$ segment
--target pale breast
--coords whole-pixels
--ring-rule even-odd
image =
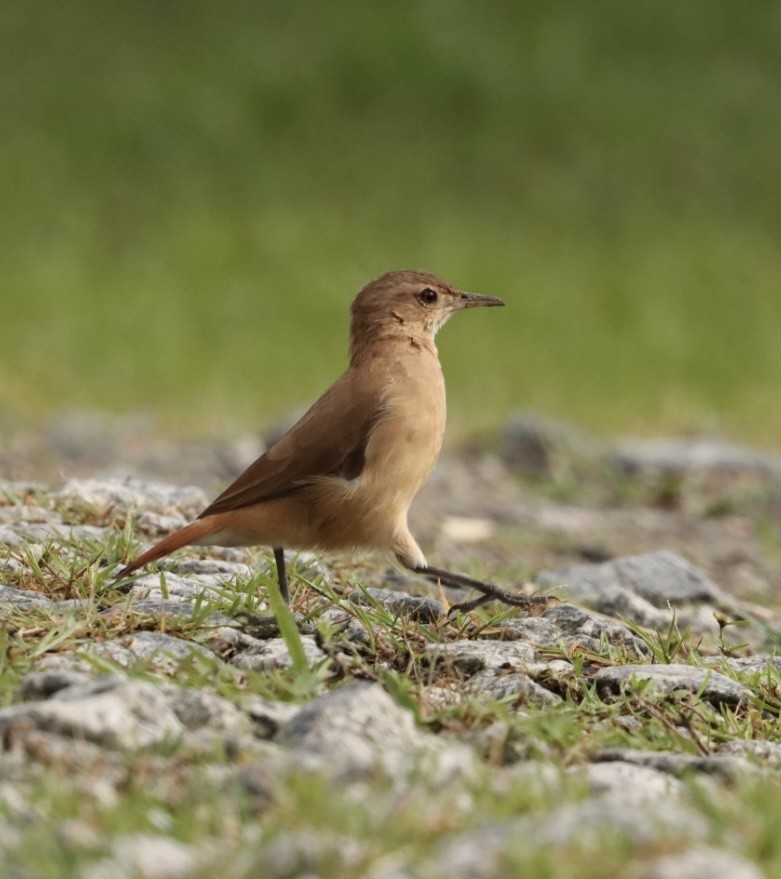
[[[366,446],[364,466],[357,478],[349,480],[331,476],[317,479],[306,492],[309,522],[321,545],[331,548],[348,545],[390,548],[400,532],[406,532],[407,512],[412,501],[431,473],[441,449],[445,427],[446,411],[444,382],[438,359],[426,352],[412,363],[396,362],[384,379],[381,412],[372,430]]]
[[[430,474],[441,451],[446,419],[446,403],[444,381],[438,359],[434,356],[422,356],[414,365],[420,368],[407,371],[388,388],[383,404],[384,413],[374,428],[366,449],[366,465],[360,481],[365,483],[366,490],[374,492],[394,507],[403,506],[405,515],[409,505]]]

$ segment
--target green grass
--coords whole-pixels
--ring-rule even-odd
[[[115,843],[137,833],[162,836],[214,852],[224,876],[238,879],[257,874],[298,875],[310,858],[324,879],[363,876],[389,862],[415,868],[440,856],[463,835],[508,822],[541,820],[557,808],[582,801],[588,791],[576,771],[600,748],[623,747],[697,755],[711,753],[720,742],[736,739],[779,741],[779,673],[773,669],[740,677],[755,695],[751,707],[716,710],[693,695],[669,696],[640,686],[609,698],[601,697],[584,676],[584,664],[632,661],[615,644],[598,657],[575,649],[567,655],[576,669],[562,685],[563,702],[553,707],[478,698],[443,707],[428,701],[429,685],[460,690],[459,673],[445,664],[430,665],[419,657],[423,645],[468,636],[466,619],[424,624],[394,616],[378,604],[351,609],[374,633],[374,641],[361,647],[340,639],[340,632],[318,624],[329,659],[320,670],[322,683],[331,688],[346,680],[380,680],[396,700],[413,710],[419,724],[442,736],[474,741],[491,726],[493,744],[473,782],[437,788],[422,778],[395,785],[380,776],[362,780],[359,792],[312,772],[269,775],[263,795],[257,797],[240,783],[242,766],[250,758],[173,743],[126,753],[86,749],[71,757],[76,773],[46,749],[24,764],[24,809],[37,820],[26,820],[11,799],[0,806],[13,831],[3,859],[6,869],[47,879],[70,876],[111,855]],[[258,579],[236,584],[236,595],[206,599],[191,622],[121,610],[121,597],[108,617],[95,610],[54,617],[35,612],[10,612],[5,619],[1,703],[15,703],[21,677],[43,657],[72,652],[89,658],[89,646],[147,629],[165,631],[196,642],[210,635],[209,612],[233,613],[252,589],[258,595]],[[689,778],[684,801],[707,821],[709,842],[739,852],[780,877],[778,783],[773,772],[764,772],[714,790]],[[659,854],[683,851],[691,841],[675,832],[649,843],[632,843],[608,826],[598,841],[592,835],[547,846],[519,831],[502,847],[493,875],[510,877],[527,870],[546,877],[574,876],[578,879],[625,875],[629,866]],[[311,696],[309,668],[249,672],[195,653],[163,668],[144,658],[121,670],[133,678],[209,690],[238,703],[250,693],[306,702]],[[46,589],[52,594],[91,594],[96,587],[104,600],[114,600],[104,571],[61,569],[59,578],[35,571],[21,587]],[[307,583],[296,580],[295,603],[315,622],[334,600],[311,592]],[[302,859],[287,873],[273,853],[277,839],[297,840],[282,846]],[[496,771],[519,761],[519,783]],[[108,660],[95,660],[95,672],[117,671]],[[554,774],[534,776],[535,760],[547,765]],[[687,659],[696,661],[696,646],[687,644]],[[486,625],[499,618],[480,611]],[[599,844],[599,864],[590,855]],[[98,783],[108,772],[111,782]]]
[[[293,779],[260,818],[240,789],[231,790],[195,773],[191,779],[164,777],[174,792],[168,796],[141,786],[159,780],[160,767],[149,757],[131,759],[127,767],[128,792],[119,804],[108,806],[92,802],[88,792],[75,796],[62,779],[47,778],[48,789],[36,791],[37,821],[28,823],[19,847],[7,857],[7,865],[42,879],[69,877],[110,853],[113,838],[132,833],[161,834],[193,844],[212,843],[218,853],[220,875],[233,879],[262,875],[304,875],[308,849],[318,851],[317,874],[325,879],[358,879],[390,863],[414,867],[425,857],[436,863],[452,843],[451,836],[470,824],[480,826],[495,821],[533,818],[543,810],[579,800],[578,785],[563,781],[546,792],[479,790],[471,793],[469,806],[455,809],[450,795],[421,789],[409,792],[402,803],[378,786],[358,809],[354,800],[339,789],[311,778]],[[568,876],[585,879],[624,876],[630,864],[686,850],[688,842],[682,838],[631,845],[605,828],[600,837],[544,847],[518,832],[491,875],[502,879],[523,874],[552,878]],[[713,830],[708,841],[715,844],[739,841],[745,857],[756,862],[773,879],[779,877],[778,786],[768,781],[740,784],[713,802],[701,794],[702,807],[712,818]],[[299,863],[289,873],[278,866],[280,858],[268,853],[275,840],[287,837],[290,852],[299,851]],[[83,817],[63,827],[60,818],[76,812]],[[223,806],[218,813],[207,805],[218,797]],[[214,875],[209,869],[195,875]]]
[[[39,420],[65,406],[151,411],[166,429],[204,432],[256,426],[318,394],[344,364],[347,304],[363,282],[390,268],[420,266],[439,272],[457,284],[507,298],[507,310],[458,316],[440,337],[456,428],[491,427],[518,406],[531,406],[604,432],[717,430],[772,446],[781,428],[777,391],[781,378],[781,252],[781,107],[779,103],[781,12],[769,1],[745,9],[733,2],[567,5],[461,2],[449,7],[429,0],[378,7],[351,1],[280,6],[266,2],[117,3],[98,11],[86,0],[57,5],[37,0],[9,0],[0,12],[0,111],[6,132],[0,145],[0,205],[3,344],[0,348],[0,426]]]
[[[310,669],[301,659],[288,667],[253,672],[230,664],[230,652],[207,658],[199,652],[163,663],[146,657],[122,666],[94,652],[103,642],[116,642],[141,631],[161,631],[193,643],[213,644],[212,612],[251,619],[269,613],[271,574],[249,577],[201,599],[192,617],[138,612],[130,599],[116,592],[109,567],[128,555],[142,537],[122,512],[39,498],[69,522],[106,526],[105,536],[88,545],[75,536],[45,545],[36,553],[6,547],[1,556],[20,559],[25,565],[5,574],[5,585],[60,598],[88,599],[79,611],[6,609],[0,631],[0,708],[17,703],[23,676],[47,659],[87,658],[96,674],[118,672],[149,682],[206,690],[240,705],[256,695],[306,704],[316,692],[356,680],[378,681],[399,704],[412,711],[419,727],[446,740],[470,742],[478,755],[474,778],[443,787],[421,778],[391,781],[380,774],[355,782],[334,781],[309,769],[283,775],[270,771],[257,794],[241,783],[243,768],[260,758],[254,751],[218,746],[213,753],[186,740],[123,753],[53,735],[24,751],[25,729],[6,729],[7,796],[0,798],[5,831],[2,863],[8,873],[52,879],[80,874],[112,854],[114,845],[135,833],[167,837],[215,854],[221,876],[234,879],[260,875],[289,876],[315,872],[325,879],[379,875],[391,865],[414,872],[441,859],[464,835],[509,823],[515,828],[491,875],[589,878],[622,876],[655,855],[682,851],[693,842],[680,832],[634,844],[608,826],[597,840],[592,830],[582,838],[543,846],[523,822],[534,822],[589,795],[579,771],[600,749],[620,747],[700,756],[715,753],[724,741],[781,741],[781,673],[770,665],[761,672],[738,674],[725,665],[716,669],[742,682],[752,693],[747,705],[715,708],[692,693],[666,694],[642,683],[612,695],[599,692],[590,675],[597,667],[638,661],[623,645],[604,643],[598,653],[573,645],[548,652],[569,660],[574,668],[551,681],[563,701],[542,707],[521,699],[465,698],[463,672],[445,660],[432,662],[424,647],[488,634],[520,611],[501,607],[424,622],[397,615],[376,602],[356,604],[339,597],[364,581],[349,567],[334,570],[328,584],[293,566],[293,609],[317,630],[326,659]],[[781,877],[778,780],[770,765],[719,787],[685,777],[684,802],[704,819],[708,843],[741,853],[772,877]],[[634,629],[652,651],[652,661],[702,663],[697,638],[674,623],[663,633]],[[342,627],[322,618],[336,602],[370,634],[365,642],[347,638]],[[285,869],[274,850],[292,852],[302,860]],[[291,656],[300,651],[295,626],[285,632]],[[443,691],[462,697],[443,704]],[[202,875],[214,875],[214,865],[206,863]]]

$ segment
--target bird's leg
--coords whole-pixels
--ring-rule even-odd
[[[509,605],[527,608],[548,602],[548,596],[528,596],[507,591],[493,584],[476,579],[463,574],[451,572],[437,567],[427,565],[425,566],[410,566],[412,570],[432,581],[447,586],[458,588],[467,588],[476,590],[482,594],[476,599],[451,606],[449,613],[458,610],[465,612],[470,611],[490,600],[496,600]]]
[[[262,617],[246,612],[241,612],[238,616],[242,617],[245,622],[254,629],[253,634],[257,637],[271,637],[279,633],[278,621],[274,615]],[[283,547],[272,547],[277,571],[279,590],[284,602],[289,605],[289,591],[286,570],[286,565]]]
[[[274,547],[273,552],[276,564],[278,579],[279,590],[284,602],[289,605],[289,591],[286,570],[284,551],[282,547]]]

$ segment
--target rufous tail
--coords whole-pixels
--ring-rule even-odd
[[[214,523],[205,519],[195,521],[164,538],[127,565],[115,576],[116,580],[124,578],[149,563],[161,558],[186,545],[197,543],[204,537],[216,530]]]

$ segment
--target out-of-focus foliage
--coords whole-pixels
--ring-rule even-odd
[[[771,2],[576,4],[402,0],[393,4],[179,0],[114,3],[7,0],[0,8],[0,276],[1,280],[0,423],[39,418],[66,405],[159,411],[168,427],[213,429],[228,419],[251,427],[317,394],[344,364],[347,303],[364,281],[390,268],[424,266],[460,285],[503,296],[511,307],[455,317],[440,337],[454,415],[463,425],[492,424],[512,408],[526,404],[604,430],[679,430],[714,427],[772,444],[781,428],[781,99],[781,7]]]

